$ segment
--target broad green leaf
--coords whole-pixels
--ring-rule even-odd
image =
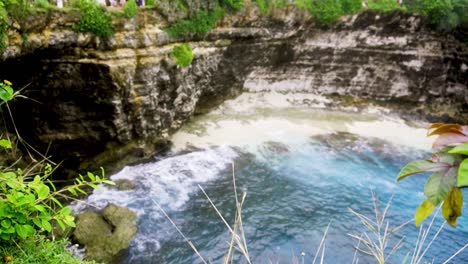
[[[0,100],[4,101],[2,102],[7,102],[14,98],[14,92],[12,88],[8,86],[3,86],[1,87],[0,88]]]
[[[10,141],[6,139],[0,139],[0,147],[7,149],[11,149],[12,147],[12,145]]]
[[[6,184],[11,188],[15,190],[21,190],[23,186],[22,185],[20,182],[18,182],[16,178],[12,178],[14,179],[8,179],[6,180]]]
[[[35,195],[31,194],[29,194],[22,197],[18,198],[18,204],[19,206],[26,205],[32,205],[34,204],[36,199]]]
[[[110,185],[116,185],[116,183],[110,180],[103,180],[103,183]]]
[[[435,208],[435,205],[429,200],[424,200],[418,208],[415,213],[415,222],[416,226],[419,226],[421,222],[431,214]]]
[[[464,186],[468,186],[468,158],[467,158],[461,162],[458,168],[457,186],[461,187]]]
[[[47,181],[52,188],[55,193],[57,190],[55,186],[52,181],[51,181],[47,179]]]
[[[50,214],[52,212],[47,211],[45,212],[41,212],[39,215],[39,217],[43,219],[50,220],[52,218]]]
[[[17,194],[7,194],[6,196],[8,201],[13,204],[16,205],[17,205],[18,201],[17,203]]]
[[[459,188],[455,187],[450,191],[450,192],[444,201],[443,205],[442,206],[442,213],[444,217],[449,224],[454,227],[457,225],[457,218],[462,215],[463,199],[463,194]]]
[[[15,233],[15,228],[12,226],[8,227],[10,228],[2,228],[2,232],[4,233],[11,234]]]
[[[42,200],[43,199],[44,199],[49,196],[50,191],[49,187],[42,183],[43,184],[40,184],[36,190],[37,194],[38,194],[38,198]]]
[[[4,202],[3,202],[1,203],[0,204],[0,218],[2,218],[7,217],[9,209],[10,209],[8,204]]]
[[[88,178],[92,181],[96,181],[96,179],[93,173],[89,172],[87,172],[87,174]]]
[[[15,219],[16,222],[21,223],[26,223],[27,219],[28,220],[24,213],[20,211],[16,212],[15,211],[12,215],[12,219]]]
[[[1,221],[1,226],[5,228],[9,228],[11,225],[11,221],[9,219],[5,219]]]
[[[62,230],[65,230],[66,226],[65,228],[65,225],[62,220],[55,218],[57,219],[55,219]]]
[[[68,190],[72,195],[77,196],[77,193],[75,189],[73,188],[75,187],[70,187]]]
[[[0,236],[1,239],[7,241],[9,241],[11,237],[9,234],[1,233]]]
[[[448,152],[448,153],[457,154],[468,155],[468,143],[464,143],[460,145],[458,145],[456,146],[449,151]]]
[[[453,168],[445,173],[441,172],[437,172],[430,176],[427,181],[424,187],[424,193],[427,198],[436,206],[440,204],[446,197],[455,184],[456,182],[456,168]]]
[[[426,172],[431,172],[447,170],[450,166],[448,164],[444,163],[437,163],[430,160],[416,160],[409,163],[402,169],[398,175],[396,180],[398,181],[414,174]]]
[[[26,237],[34,234],[35,233],[35,229],[30,225],[27,224],[23,225],[16,224],[15,226],[15,230],[19,237],[20,236],[22,238],[26,238]]]
[[[43,180],[41,179],[40,175],[36,175],[34,178],[34,182],[38,184],[39,183]]]
[[[35,205],[34,207],[37,211],[41,212],[45,212],[46,209],[45,208],[43,205]]]
[[[50,197],[51,200],[60,207],[64,207],[63,206],[56,198],[52,197]]]
[[[98,187],[98,186],[92,183],[88,183],[88,187],[89,186],[94,189],[97,189]]]
[[[59,212],[59,214],[64,215],[70,215],[71,213],[71,209],[68,207],[63,207]]]
[[[75,190],[76,190],[81,193],[85,195],[87,195],[87,193],[83,190],[77,186],[76,185]]]
[[[73,220],[75,220],[73,216],[72,215],[68,215],[66,216],[62,219],[65,224],[71,227],[76,227],[75,221]]]
[[[4,179],[16,179],[16,174],[13,172],[3,172],[5,173],[0,173],[0,177]]]
[[[44,219],[43,218],[41,222],[42,224],[42,228],[44,228],[47,232],[51,232],[52,228],[51,224],[49,223],[50,222]]]
[[[38,228],[42,228],[42,223],[40,219],[38,218],[33,218],[33,222]]]

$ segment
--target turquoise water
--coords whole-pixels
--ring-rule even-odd
[[[422,192],[426,176],[414,176],[397,184],[394,179],[400,168],[411,160],[427,156],[427,152],[419,149],[380,139],[336,131],[317,134],[310,133],[274,135],[275,140],[262,139],[255,143],[212,146],[194,150],[174,153],[170,156],[158,161],[126,168],[111,178],[115,180],[124,179],[133,180],[137,187],[133,190],[125,191],[103,188],[90,196],[87,202],[101,208],[110,202],[129,207],[137,213],[139,230],[130,247],[123,255],[121,263],[201,263],[188,245],[155,205],[154,201],[160,204],[177,224],[182,231],[196,246],[204,258],[221,264],[230,240],[229,233],[196,184],[202,186],[228,221],[232,224],[235,212],[231,164],[235,164],[238,192],[247,192],[247,199],[243,207],[243,216],[246,238],[253,263],[292,263],[293,257],[305,253],[305,263],[311,263],[326,227],[331,224],[326,241],[325,263],[352,263],[356,242],[348,234],[359,235],[367,230],[347,208],[352,209],[374,219],[371,191],[375,192],[382,208],[392,198],[388,218],[391,228],[403,224],[412,218],[415,210],[424,198]],[[445,227],[431,247],[425,259],[440,264],[468,242],[468,217],[462,216],[456,229]],[[418,235],[418,229],[411,222],[395,235],[390,244],[405,236],[405,245],[387,263],[400,263],[406,254],[414,248],[414,242]],[[449,263],[468,263],[468,251],[464,251]],[[359,263],[375,263],[372,258],[359,254]],[[238,253],[234,263],[245,263]],[[443,222],[438,216],[433,231]]]

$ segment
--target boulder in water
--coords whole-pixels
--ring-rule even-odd
[[[73,234],[74,239],[80,244],[86,246],[85,258],[104,263],[111,263],[117,258],[120,252],[128,247],[131,240],[137,231],[135,223],[136,216],[134,212],[126,208],[120,207],[110,203],[100,214],[88,210],[77,216],[76,228]]]

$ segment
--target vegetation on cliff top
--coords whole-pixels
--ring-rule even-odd
[[[462,23],[468,23],[468,0],[404,0],[400,3],[394,0],[369,0],[365,1],[357,0],[297,0],[293,1],[285,0],[251,0],[263,14],[269,14],[272,10],[282,9],[292,6],[308,11],[316,22],[323,24],[330,24],[336,21],[342,16],[356,13],[363,9],[371,9],[386,12],[394,10],[402,10],[428,16],[434,25],[443,30],[450,30]],[[166,30],[170,36],[177,37],[194,35],[201,36],[209,32],[226,13],[239,11],[245,8],[246,4],[245,0],[213,0],[209,1],[211,7],[191,10],[193,4],[189,4],[186,0],[177,0],[177,8],[181,11],[187,13],[187,17],[169,24]],[[93,0],[71,0],[71,6],[80,10],[82,19],[73,27],[77,32],[90,32],[101,37],[110,37],[113,33],[112,18],[105,8]],[[8,28],[15,28],[15,21],[21,21],[26,16],[38,9],[50,8],[54,6],[46,0],[0,0],[0,50],[4,50],[6,43],[6,36]],[[124,5],[122,14],[130,18],[136,15],[137,7],[133,0]],[[161,3],[150,0],[151,5],[158,5]]]
[[[105,37],[110,37],[113,33],[112,19],[103,6],[94,1],[86,0],[75,0],[72,2],[72,6],[79,9],[81,13],[80,21],[74,26],[74,30],[81,32],[90,32],[98,36]],[[124,11],[127,16],[132,15],[131,4],[129,4]]]
[[[347,15],[354,14],[364,9],[376,10],[382,12],[387,12],[395,10],[401,10],[426,15],[431,19],[432,23],[440,29],[447,30],[452,29],[461,23],[468,22],[468,0],[408,0],[400,2],[393,0],[370,0],[366,1],[356,0],[296,0],[292,2],[287,0],[253,0],[252,2],[258,7],[262,14],[269,14],[274,10],[287,8],[289,6],[294,6],[297,8],[308,11],[316,22],[326,25],[335,22],[342,16]],[[238,11],[244,7],[244,1],[238,0],[219,0],[214,2],[219,6],[215,9],[209,10],[204,9],[191,11],[188,17],[170,24],[165,30],[173,37],[177,37],[191,35],[202,35],[208,33],[216,24],[221,17],[226,13],[230,11]],[[186,11],[188,4],[183,0],[179,0]]]
[[[190,34],[197,35],[203,35],[211,31],[216,25],[219,19],[221,19],[224,14],[224,10],[220,8],[210,11],[202,10],[198,12],[192,17],[188,19],[184,19],[177,21],[169,26],[165,29],[168,34],[173,37],[185,36]]]

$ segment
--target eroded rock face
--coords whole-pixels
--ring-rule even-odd
[[[29,84],[22,93],[35,101],[18,100],[14,105],[18,125],[24,137],[46,148],[52,143],[51,153],[60,156],[92,156],[105,150],[107,146],[140,142],[151,143],[167,137],[195,113],[202,113],[226,99],[244,91],[257,92],[308,93],[340,98],[357,98],[391,106],[403,112],[425,116],[431,121],[468,121],[468,46],[463,34],[443,34],[430,29],[421,17],[398,12],[380,14],[370,11],[346,18],[330,28],[321,27],[305,20],[306,15],[295,10],[286,10],[271,17],[260,17],[255,9],[250,8],[243,13],[224,19],[214,31],[203,38],[197,37],[186,39],[194,49],[195,59],[190,67],[180,69],[167,57],[173,45],[182,39],[172,39],[161,29],[167,21],[155,10],[142,10],[135,19],[114,22],[117,29],[116,35],[107,40],[73,32],[67,27],[77,17],[54,14],[46,26],[36,30],[31,29],[28,43],[11,41],[11,46],[4,54],[0,69],[2,78],[12,80],[16,85]]]

